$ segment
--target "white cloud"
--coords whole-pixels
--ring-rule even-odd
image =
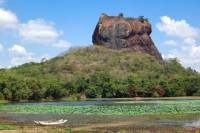
[[[0,53],[4,51],[4,47],[1,43],[0,46]]]
[[[53,47],[56,48],[64,49],[64,50],[68,49],[71,45],[70,43],[64,40],[60,40],[60,36],[62,35],[62,32],[56,28],[54,24],[51,22],[47,21],[43,19],[36,19],[30,20],[26,22],[20,22],[15,14],[11,11],[0,8],[0,34],[6,37],[10,38],[12,40],[16,40],[22,43],[19,44],[30,44],[28,45],[37,44],[48,44]],[[28,52],[22,45],[18,45],[16,44],[7,50],[10,56],[3,56],[4,60],[8,60],[7,64],[4,63],[3,67],[9,67],[21,65],[21,64],[29,62],[40,62],[42,57],[40,56],[36,56],[32,53]],[[0,43],[0,53],[6,49]],[[0,4],[4,2],[4,0],[0,0]]]
[[[196,71],[200,71],[200,45],[198,45],[195,41],[194,43],[192,39],[190,43],[189,40],[184,40],[182,43],[181,41],[182,45],[177,48],[170,51],[169,52],[167,56],[169,58],[175,58],[175,57],[179,59],[182,64],[186,67],[193,67],[191,68],[198,70]]]
[[[12,28],[17,28],[18,20],[16,16],[13,12],[7,10],[1,9],[0,10],[0,28],[5,29],[10,29],[8,28],[14,29]]]
[[[34,61],[34,58],[30,56],[25,56],[23,57],[14,57],[12,58],[10,63],[11,63],[12,66],[16,66],[26,63]]]
[[[19,30],[19,34],[23,41],[29,42],[42,43],[42,44],[51,43],[56,40],[59,36],[60,35],[59,33],[52,23],[46,22],[46,21],[42,19],[38,19],[36,20],[31,20],[27,22],[29,23],[23,24],[21,25]]]
[[[0,69],[5,68],[4,66],[0,64]]]
[[[53,47],[61,49],[69,49],[71,47],[71,43],[67,41],[63,40],[59,40],[59,41],[53,44]]]
[[[8,49],[8,50],[10,54],[10,55],[19,57],[24,56],[28,55],[27,54],[27,52],[25,48],[21,46],[16,44],[17,45],[15,45],[12,47]]]
[[[162,43],[168,46],[177,46],[178,45],[176,41],[172,40],[168,40]]]
[[[61,32],[56,29],[53,23],[43,20],[45,19],[40,19],[30,20],[26,23],[23,23],[19,22],[17,16],[12,12],[8,10],[5,10],[0,8],[0,29],[6,30],[4,32],[9,29],[16,31],[17,31],[17,34],[20,38],[20,40],[25,42],[26,43],[32,43],[47,44],[52,43],[58,39],[58,38],[61,34]]]
[[[183,20],[177,21],[167,16],[163,16],[159,19],[161,19],[161,22],[157,23],[156,26],[160,32],[162,32],[168,35],[169,36],[183,38],[198,38],[200,36],[199,29],[196,28],[191,26],[192,25],[188,24],[186,20]]]
[[[16,45],[14,45],[10,48],[8,50],[11,57],[11,60],[10,60],[8,68],[15,66],[21,65],[25,63],[32,62],[41,62],[41,61],[43,58],[48,59],[49,59],[49,55],[47,54],[41,55],[43,56],[35,57],[35,54],[33,53],[28,52],[23,46],[15,44]]]
[[[28,62],[35,61],[34,57],[33,59],[33,54],[28,52],[27,51],[24,47],[21,46],[16,44],[17,45],[15,45],[12,47],[8,49],[9,53],[11,56],[11,60],[10,62],[12,66],[15,66],[23,64]]]
[[[195,28],[189,24],[184,20],[177,21],[170,18],[171,17],[163,16],[165,17],[161,17],[161,22],[157,24],[157,27],[159,31],[164,33],[169,36],[173,37],[176,40],[168,40],[163,43],[166,45],[168,45],[168,48],[172,48],[172,50],[168,51],[168,53],[162,57],[169,58],[178,58],[181,63],[186,67],[191,67],[196,70],[200,72],[200,46],[197,40],[200,37],[198,28]]]

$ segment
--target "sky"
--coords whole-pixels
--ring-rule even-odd
[[[92,34],[102,12],[113,16],[123,12],[124,16],[130,17],[145,16],[151,22],[152,28],[152,32],[151,36],[156,46],[164,58],[177,58],[184,67],[190,67],[200,72],[200,19],[199,15],[200,11],[200,0],[120,0],[44,0],[0,0],[0,68],[8,68],[30,62],[40,62],[42,58],[50,59],[73,47],[84,47],[92,45]]]

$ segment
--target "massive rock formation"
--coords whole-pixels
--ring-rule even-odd
[[[97,25],[93,34],[93,43],[96,45],[102,45],[109,48],[115,49],[128,48],[132,48],[138,51],[149,54],[153,56],[157,59],[161,61],[162,61],[162,58],[159,52],[155,46],[150,36],[152,29],[151,31],[151,26],[150,24],[147,20],[143,19],[136,19],[126,18],[118,16],[109,16],[105,14],[102,14]]]

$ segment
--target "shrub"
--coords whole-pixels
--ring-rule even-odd
[[[143,17],[145,16],[140,16],[139,15],[138,20],[143,23],[146,22],[148,22],[148,19],[146,18]]]
[[[0,100],[4,100],[4,96],[3,93],[0,92]]]
[[[118,16],[119,17],[123,17],[124,16],[123,13],[119,13]]]

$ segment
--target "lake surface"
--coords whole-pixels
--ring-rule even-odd
[[[130,128],[134,126],[134,128],[154,127],[182,127],[186,128],[191,127],[200,128],[200,112],[192,113],[181,114],[177,114],[169,115],[171,114],[163,115],[137,115],[133,116],[121,115],[102,115],[70,114],[57,114],[41,113],[7,112],[0,112],[0,119],[6,120],[19,123],[26,124],[34,124],[33,121],[36,120],[48,120],[69,119],[65,126],[79,126],[95,124],[116,123],[120,123],[127,122],[127,126]],[[8,103],[8,105],[12,105],[45,106],[82,106],[93,105],[97,106],[102,105],[121,106],[119,105],[141,106],[145,105],[146,106],[169,104],[182,104],[186,103],[187,104],[191,102],[195,102],[200,108],[200,99],[148,99],[142,100],[128,99],[103,99],[101,100],[78,101],[65,101],[43,102],[20,103]]]
[[[168,104],[176,102],[176,103],[179,102],[195,101],[200,101],[200,99],[194,99],[190,98],[184,99],[179,99],[167,98],[161,99],[163,98],[155,99],[132,99],[128,98],[123,99],[113,98],[106,98],[104,99],[99,100],[95,100],[77,101],[60,101],[42,102],[33,102],[15,103],[5,103],[8,104],[18,104],[35,105],[53,105],[70,106],[76,106],[93,105],[144,105],[161,104]]]

